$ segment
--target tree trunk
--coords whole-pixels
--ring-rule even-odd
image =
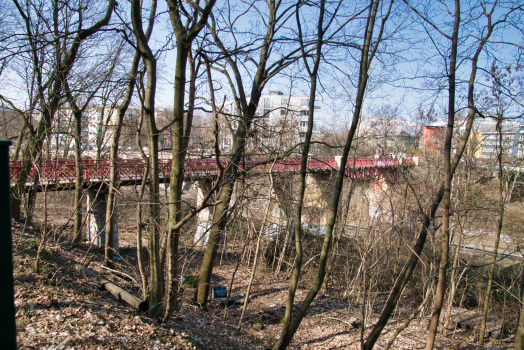
[[[74,130],[75,144],[75,165],[76,169],[75,192],[74,203],[75,207],[74,220],[74,229],[71,244],[74,246],[80,242],[82,238],[81,230],[82,224],[82,189],[84,180],[83,177],[83,172],[81,155],[82,125],[82,114],[79,110],[78,113],[73,111],[75,119],[74,118],[75,126]]]
[[[184,102],[186,78],[186,70],[189,51],[191,50],[191,43],[181,42],[177,42],[177,54],[175,76],[175,91],[172,142],[172,170],[170,180],[169,203],[169,220],[170,220],[167,239],[166,278],[166,288],[164,300],[164,309],[163,322],[167,321],[176,303],[178,286],[177,274],[178,266],[178,250],[180,229],[173,229],[181,218],[181,210],[182,188],[184,177],[184,164],[188,145],[185,138],[184,129]],[[192,116],[192,111],[188,111],[187,114],[191,114],[186,126],[191,130]]]
[[[235,94],[238,109],[242,114],[242,118],[239,118],[236,131],[233,135],[233,145],[228,164],[224,174],[223,184],[218,195],[219,204],[215,207],[213,218],[214,225],[211,230],[200,270],[198,287],[196,297],[196,302],[205,308],[208,300],[209,287],[219,240],[226,225],[226,214],[230,204],[233,187],[237,177],[238,170],[244,154],[248,132],[254,119],[262,90],[268,79],[268,72],[266,68],[271,51],[271,46],[276,25],[276,12],[278,8],[274,0],[268,2],[269,17],[266,35],[261,46],[259,60],[253,82],[249,103],[244,90],[241,73],[236,61],[231,56],[231,52],[226,49],[217,34],[214,20],[209,30],[234,73],[239,95]]]
[[[520,288],[521,296],[521,301],[518,321],[515,342],[515,350],[524,350],[524,267],[521,272]]]
[[[146,165],[140,189],[138,196],[137,213],[137,258],[139,270],[141,278],[142,296],[142,300],[148,300],[148,286],[144,260],[142,250],[142,208],[141,203],[146,185],[149,172],[148,160],[146,157],[145,161]]]
[[[436,294],[434,302],[433,311],[426,344],[426,350],[431,350],[433,347],[437,331],[446,288],[446,278],[449,253],[449,235],[451,195],[451,183],[452,179],[451,164],[451,152],[454,129],[455,107],[455,96],[456,84],[455,79],[457,59],[458,39],[460,20],[460,0],[455,0],[454,24],[452,38],[451,51],[448,82],[449,82],[448,93],[448,119],[444,149],[444,167],[445,175],[443,200],[444,202],[443,220],[442,225],[442,248],[440,265],[439,270],[439,277]]]
[[[216,0],[210,0],[201,11],[195,11],[193,17],[188,16],[187,21],[195,22],[191,27],[182,25],[181,13],[178,3],[172,0],[167,0],[172,27],[177,40],[177,54],[175,71],[173,131],[172,138],[172,173],[170,179],[170,185],[169,226],[167,236],[167,255],[166,288],[163,309],[163,322],[167,321],[176,303],[178,286],[178,251],[180,231],[182,189],[184,178],[184,165],[191,132],[194,105],[196,76],[194,61],[191,61],[191,79],[187,117],[184,124],[185,89],[187,61],[192,49],[192,42],[206,24],[211,10]]]
[[[459,240],[456,247],[453,262],[451,275],[450,280],[450,291],[448,295],[448,302],[444,324],[443,329],[443,336],[446,337],[450,321],[453,303],[458,285],[459,281],[456,281],[456,277],[459,258],[460,252],[460,247],[461,247],[463,235],[461,231]]]
[[[143,111],[146,123],[149,153],[149,159],[148,163],[149,171],[149,198],[150,220],[149,224],[150,236],[149,243],[151,287],[149,297],[149,307],[156,306],[162,302],[164,287],[164,281],[162,267],[162,262],[160,258],[160,244],[159,221],[160,207],[159,174],[158,143],[159,132],[156,126],[154,113],[157,78],[157,72],[156,59],[147,43],[151,33],[156,12],[156,0],[152,1],[149,23],[146,33],[143,32],[141,1],[137,0],[132,0],[131,5],[131,15],[134,34],[137,39],[137,46],[145,65],[147,80],[145,88],[145,93],[143,97]],[[159,316],[158,311],[155,311],[155,316]]]
[[[497,234],[490,268],[488,276],[488,282],[484,299],[481,323],[479,335],[479,345],[483,345],[485,336],[487,318],[489,307],[494,274],[497,260],[497,257],[503,225],[506,200],[504,189],[504,173],[502,164],[503,150],[502,121],[502,117],[500,114],[497,121],[498,141],[498,156],[497,154],[499,170],[499,216],[497,226]]]
[[[85,274],[94,279],[103,287],[116,297],[120,301],[124,301],[136,309],[140,311],[147,311],[147,302],[143,301],[135,296],[126,291],[120,287],[83,266],[79,264],[76,264],[75,267],[78,271],[83,271]]]
[[[47,211],[47,187],[44,191],[44,221],[42,226],[41,224],[41,239],[40,243],[38,247],[37,254],[35,262],[35,269],[38,274],[40,271],[40,259],[41,253],[45,248],[45,244],[48,232]]]

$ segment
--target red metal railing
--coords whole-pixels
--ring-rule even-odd
[[[74,160],[56,160],[54,161],[45,161],[39,166],[34,165],[30,171],[27,182],[32,183],[39,174],[41,183],[54,184],[73,184],[76,180],[76,165]],[[398,166],[398,161],[387,159],[376,160],[369,158],[360,158],[355,161],[356,171],[353,178],[359,180],[367,178],[381,176],[382,168],[393,168]],[[99,160],[83,159],[82,164],[84,181],[89,183],[102,181],[110,179],[110,160]],[[202,177],[215,176],[220,172],[215,159],[189,159],[185,161],[184,169],[186,177]],[[142,159],[118,159],[118,180],[123,181],[136,181],[141,180],[144,174],[145,164]],[[322,158],[320,159],[309,159],[307,166],[309,172],[330,172],[338,169],[334,158]],[[301,162],[300,158],[286,158],[276,162],[273,168],[273,172],[296,172],[300,170]],[[241,168],[257,173],[267,173],[273,162],[270,161],[266,164],[258,164],[266,161],[260,159],[248,159],[241,164]],[[171,172],[172,160],[159,160],[159,167],[160,177],[169,177]],[[20,161],[10,161],[11,183],[14,183],[19,176],[22,166]],[[348,159],[346,175],[348,178],[353,165],[353,159]],[[226,159],[220,159],[222,166],[227,167]],[[409,165],[406,161],[404,164]]]

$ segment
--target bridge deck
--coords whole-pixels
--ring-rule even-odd
[[[46,187],[50,190],[65,190],[74,188],[76,181],[76,164],[74,160],[56,160],[43,162],[40,166],[33,165],[26,183],[26,187],[32,186],[38,173],[40,187]],[[397,160],[377,160],[366,158],[360,158],[355,161],[355,170],[354,180],[369,181],[380,177],[384,169],[392,169],[400,166]],[[82,171],[84,183],[84,187],[94,186],[108,181],[110,173],[110,160],[100,160],[82,159]],[[118,159],[117,174],[120,186],[133,185],[142,181],[145,171],[145,162],[141,159]],[[218,176],[219,172],[215,159],[188,159],[185,163],[185,177],[196,180]],[[315,173],[321,173],[338,171],[334,158],[322,158],[318,159],[309,159],[307,164],[308,172]],[[272,162],[265,164],[268,160],[256,159],[248,159],[241,166],[241,170],[258,175],[267,174],[271,166]],[[273,168],[273,173],[298,173],[300,169],[301,158],[287,158],[277,161]],[[160,160],[159,166],[160,183],[169,181],[172,167],[171,160]],[[21,162],[12,161],[10,165],[11,185],[13,186],[21,171]],[[353,160],[348,160],[347,169],[353,168]],[[221,164],[226,167],[228,163],[225,159],[221,159]]]

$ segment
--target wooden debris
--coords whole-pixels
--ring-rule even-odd
[[[79,264],[75,265],[76,270],[83,271],[87,275],[92,278],[97,280],[97,282],[112,294],[120,301],[123,300],[131,306],[140,311],[145,311],[148,307],[148,303],[131,294],[120,287],[109,281],[83,266]]]

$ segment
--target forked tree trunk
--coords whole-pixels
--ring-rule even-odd
[[[210,0],[201,11],[195,11],[192,18],[187,18],[188,23],[193,20],[194,26],[183,26],[182,19],[183,12],[179,7],[178,2],[171,0],[167,0],[172,27],[177,41],[177,54],[175,70],[172,148],[172,171],[170,179],[170,185],[169,226],[167,234],[166,281],[162,320],[166,322],[170,316],[177,300],[178,280],[178,250],[180,234],[182,188],[184,179],[184,165],[190,138],[193,119],[196,79],[195,64],[191,59],[191,79],[189,97],[189,107],[184,120],[186,74],[188,58],[191,54],[193,41],[205,26],[209,15],[216,0]]]
[[[323,36],[325,32],[322,28],[324,24],[325,6],[325,0],[320,1],[319,17],[317,27],[317,36],[314,65],[312,71],[305,57],[302,57],[311,81],[308,110],[308,124],[301,156],[301,164],[299,176],[299,185],[294,222],[294,234],[296,255],[286,303],[286,307],[283,326],[280,337],[272,349],[286,349],[297,330],[292,327],[292,312],[297,288],[301,273],[303,256],[302,245],[302,213],[306,186],[307,166],[309,152],[314,122],[314,107],[316,95],[317,76],[320,65],[320,59],[322,51]],[[304,55],[304,44],[300,20],[299,3],[297,3],[296,10],[296,17],[300,43],[303,55]],[[296,329],[301,321],[301,317],[298,317],[298,323]],[[339,169],[343,175],[345,168]],[[328,244],[332,243],[330,236]],[[341,189],[335,189],[335,197],[336,191]]]
[[[55,52],[60,59],[56,64],[55,74],[48,83],[50,84],[45,88],[43,85],[38,54],[38,50],[31,32],[26,33],[32,50],[33,65],[37,67],[34,73],[38,78],[36,89],[37,98],[42,108],[40,120],[37,127],[30,140],[26,140],[27,145],[23,157],[20,173],[12,190],[14,201],[12,202],[13,218],[19,218],[20,203],[15,199],[21,199],[25,191],[25,185],[28,179],[32,166],[32,162],[42,152],[43,144],[51,129],[55,114],[63,97],[62,91],[63,87],[63,83],[67,78],[73,67],[77,59],[81,44],[88,38],[96,33],[105,26],[109,24],[116,2],[111,0],[107,7],[104,17],[91,27],[86,29],[79,28],[75,37],[71,44],[70,48],[65,52]],[[24,20],[27,28],[30,28],[33,24],[30,17],[18,3],[15,3],[17,9]],[[57,50],[63,50],[62,43],[58,42]],[[49,92],[49,97],[46,101],[44,94],[47,89]],[[38,182],[36,178],[33,185],[38,187]],[[26,212],[27,215],[31,216],[32,212]],[[29,198],[29,201],[35,199]],[[56,40],[60,40],[57,36]]]
[[[271,50],[270,50],[276,25],[276,12],[278,8],[274,0],[270,0],[268,4],[268,11],[269,15],[267,33],[261,46],[260,57],[253,83],[249,103],[243,85],[241,72],[235,61],[218,36],[216,31],[214,18],[209,28],[212,36],[221,51],[226,57],[227,62],[233,71],[239,94],[236,98],[238,111],[242,113],[243,118],[239,118],[236,131],[233,135],[233,145],[228,165],[224,173],[224,178],[218,196],[219,204],[215,206],[213,217],[213,223],[206,246],[200,270],[199,279],[196,295],[196,302],[203,307],[207,305],[210,287],[210,283],[219,241],[226,225],[226,214],[229,208],[233,191],[233,187],[237,178],[238,170],[244,154],[248,132],[251,127],[263,88],[268,77],[267,64]]]
[[[134,34],[137,40],[137,46],[145,65],[147,80],[145,88],[145,93],[143,97],[143,108],[144,118],[146,122],[149,156],[149,160],[147,164],[149,169],[149,200],[150,220],[149,224],[150,236],[149,243],[150,265],[150,283],[149,306],[152,307],[158,305],[162,302],[164,287],[164,281],[162,267],[162,262],[160,258],[160,242],[159,221],[160,207],[159,174],[158,143],[159,131],[157,128],[154,114],[157,77],[157,68],[155,56],[148,45],[148,40],[152,32],[156,11],[157,0],[152,1],[148,28],[145,34],[143,30],[141,1],[137,0],[132,0],[131,5],[131,16]],[[155,316],[159,316],[158,307],[155,312]]]

